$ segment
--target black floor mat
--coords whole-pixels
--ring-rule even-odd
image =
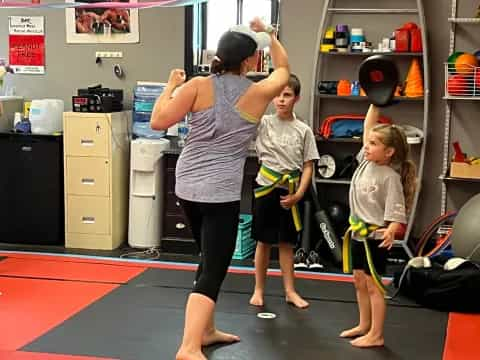
[[[309,309],[300,310],[286,304],[283,296],[271,295],[266,297],[266,305],[263,311],[276,313],[277,317],[273,320],[259,319],[256,315],[259,309],[248,305],[253,278],[249,275],[235,275],[229,274],[218,303],[216,321],[219,328],[236,333],[242,338],[242,342],[230,346],[212,347],[204,350],[210,360],[230,359],[234,360],[273,359],[287,360],[294,359],[356,359],[360,360],[401,359],[441,360],[448,315],[426,309],[401,306],[392,306],[388,308],[385,332],[387,347],[374,349],[356,349],[338,335],[341,330],[354,325],[357,319],[357,305],[351,301],[351,295],[342,301],[342,296],[346,296],[344,285],[352,288],[352,284],[341,284],[334,282],[326,287],[323,281],[297,280],[297,286],[305,293],[312,291]],[[21,350],[28,351],[111,357],[126,360],[172,360],[182,336],[185,301],[189,291],[182,286],[191,283],[193,272],[151,269],[147,271],[126,285],[120,287]],[[270,277],[268,285],[272,294],[278,280]],[[320,301],[313,298],[323,298],[323,293],[326,297],[340,301]]]

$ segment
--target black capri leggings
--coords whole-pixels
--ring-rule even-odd
[[[221,285],[225,277],[235,249],[239,219],[240,207],[240,201],[221,203],[209,203],[193,202],[180,199],[180,202],[185,215],[190,226],[195,240],[201,254],[201,260],[196,274],[193,292],[203,294],[216,302]]]

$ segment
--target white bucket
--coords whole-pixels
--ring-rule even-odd
[[[34,134],[51,134],[57,132],[61,132],[63,128],[62,124],[62,120],[64,109],[64,104],[63,100],[57,99],[42,99],[40,100],[32,100],[30,109],[29,118],[31,125],[31,132]]]

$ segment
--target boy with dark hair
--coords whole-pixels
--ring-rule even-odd
[[[255,258],[255,289],[249,303],[256,306],[263,306],[266,275],[270,257],[271,246],[277,243],[279,247],[280,265],[282,272],[286,301],[300,308],[304,308],[309,305],[296,291],[294,285],[293,249],[296,244],[298,235],[302,228],[300,218],[300,211],[301,201],[311,182],[314,160],[319,158],[313,132],[310,127],[295,116],[293,109],[300,96],[300,81],[295,75],[291,74],[288,83],[279,96],[275,97],[273,101],[276,110],[276,114],[263,116],[257,131],[256,149],[261,167],[256,179],[259,186],[255,191],[255,195],[253,227],[253,235],[257,243]]]

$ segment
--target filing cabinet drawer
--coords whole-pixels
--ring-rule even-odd
[[[67,248],[94,249],[105,250],[111,250],[116,248],[116,244],[114,244],[111,235],[93,234],[71,233],[66,233],[65,244]]]
[[[67,232],[74,233],[105,234],[111,234],[110,227],[110,197],[104,197],[82,196],[70,195],[67,198]]]
[[[166,214],[164,220],[165,218],[164,229],[164,236],[190,239],[194,237],[193,236],[191,229],[187,223],[183,215],[172,215]]]
[[[66,157],[66,190],[67,194],[83,195],[106,196],[110,196],[110,182],[109,178],[110,170],[110,166],[109,161],[105,158]]]
[[[104,117],[94,116],[96,117],[85,117],[77,118],[66,115],[64,119],[64,129],[65,133],[64,137],[65,143],[65,156],[86,156],[109,157],[109,143],[111,136],[111,132],[110,123],[108,115],[100,114]]]
[[[166,203],[166,212],[171,215],[183,215],[183,214],[179,200],[177,196],[172,192],[168,192],[165,199]]]

